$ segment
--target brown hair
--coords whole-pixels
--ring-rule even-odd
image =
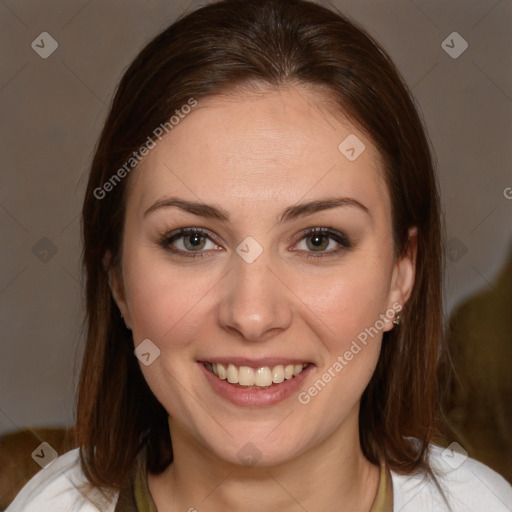
[[[125,481],[143,440],[148,446],[148,471],[161,473],[173,458],[166,411],[151,392],[139,368],[130,331],[126,329],[113,300],[102,261],[107,250],[111,251],[113,268],[120,264],[128,177],[118,182],[103,200],[94,193],[151,137],[155,128],[166,121],[191,98],[199,99],[256,82],[272,88],[290,85],[317,86],[327,92],[345,114],[367,134],[381,153],[392,205],[393,229],[396,256],[403,255],[409,248],[408,230],[416,225],[418,240],[415,283],[400,327],[385,334],[378,366],[362,398],[360,413],[360,441],[364,455],[373,463],[384,461],[399,474],[423,470],[431,473],[426,455],[428,446],[436,434],[437,394],[436,368],[442,341],[442,252],[438,189],[425,130],[407,88],[387,53],[363,30],[338,13],[304,0],[224,0],[206,6],[180,19],[152,40],[139,54],[121,79],[95,152],[83,207],[83,264],[86,280],[87,340],[79,384],[77,407],[77,435],[83,471],[93,486],[117,488]]]

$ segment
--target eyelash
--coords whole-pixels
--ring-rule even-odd
[[[352,248],[353,244],[348,236],[331,228],[323,228],[317,227],[307,229],[302,235],[299,242],[313,236],[325,236],[336,242],[341,246],[336,249],[328,251],[305,251],[305,257],[314,259],[335,256],[342,252]],[[158,239],[157,243],[166,250],[178,255],[186,257],[199,258],[205,257],[205,251],[185,251],[174,248],[170,245],[175,241],[188,235],[194,234],[198,234],[208,239],[217,245],[208,232],[201,228],[183,228],[175,232],[166,233]]]

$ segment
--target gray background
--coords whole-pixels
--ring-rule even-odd
[[[83,308],[79,265],[80,251],[79,212],[85,188],[87,170],[113,91],[124,70],[146,41],[184,12],[196,8],[201,2],[152,0],[76,0],[0,0],[1,63],[0,68],[1,161],[0,190],[0,333],[0,433],[22,427],[73,425],[75,377],[82,346],[81,324]],[[342,12],[365,27],[389,51],[419,102],[438,160],[449,247],[446,288],[446,312],[475,291],[494,288],[496,276],[510,256],[512,233],[512,203],[503,192],[512,185],[511,159],[512,109],[511,37],[512,0],[430,0],[366,1],[350,0],[333,2]],[[48,32],[58,43],[57,51],[44,60],[30,46],[42,32]],[[469,48],[455,60],[440,45],[455,30],[467,41]]]

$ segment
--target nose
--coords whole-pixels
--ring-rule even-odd
[[[264,252],[254,262],[248,263],[236,254],[233,255],[233,267],[226,277],[222,290],[222,295],[218,307],[218,321],[221,327],[228,332],[248,341],[264,341],[275,336],[284,331],[291,325],[293,316],[292,293],[278,276],[278,272]]]

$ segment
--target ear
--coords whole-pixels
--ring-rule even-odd
[[[411,294],[415,279],[417,248],[417,227],[409,228],[408,241],[408,248],[404,255],[397,259],[394,266],[392,275],[388,300],[388,310],[391,309],[397,312],[401,311],[404,307]],[[392,319],[388,318],[386,324],[384,331],[390,331],[393,327]]]
[[[126,300],[121,267],[112,265],[112,255],[110,250],[107,250],[102,260],[104,269],[108,276],[108,282],[113,298],[117,305],[128,329],[131,329],[131,318]]]

